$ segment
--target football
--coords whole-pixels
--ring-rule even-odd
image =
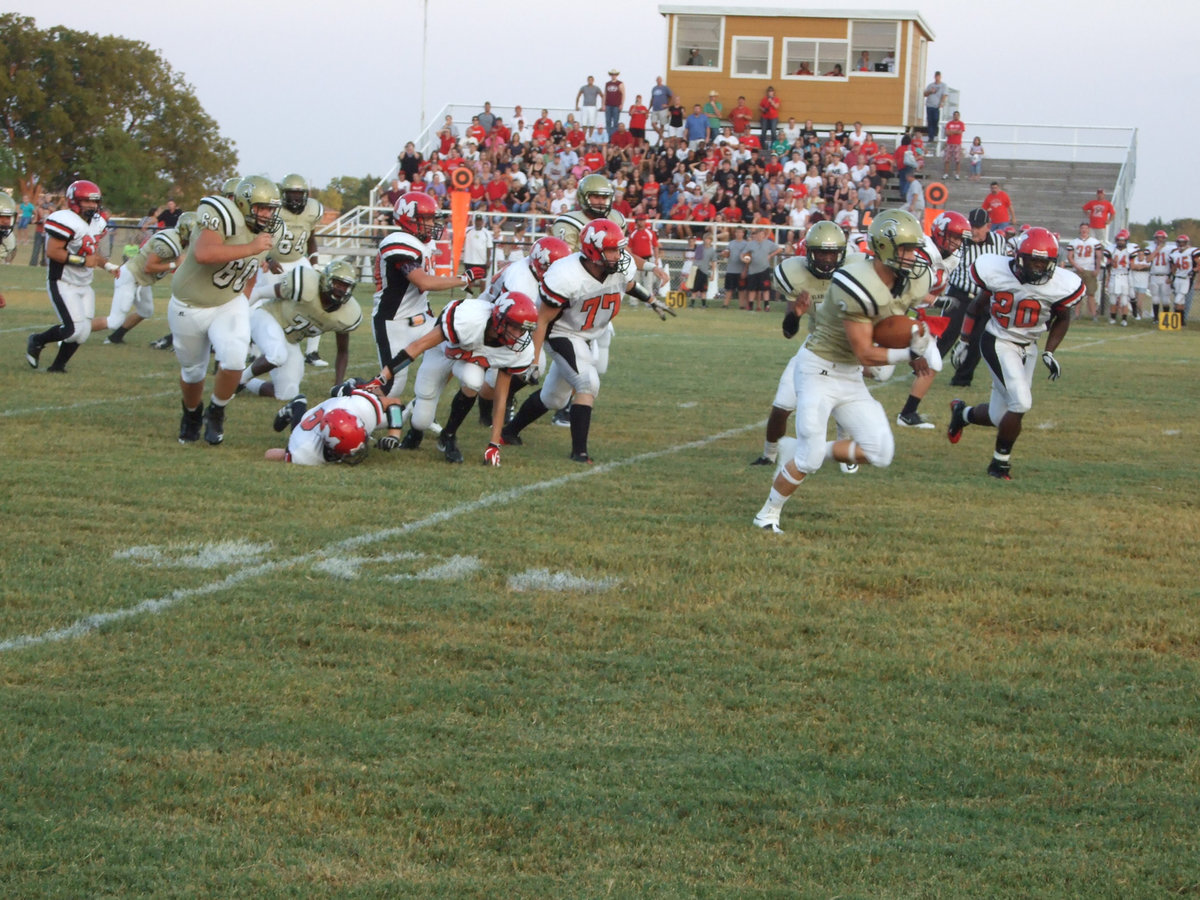
[[[752,259],[752,255],[749,253],[744,253],[741,257],[741,261],[745,264],[749,264]]]
[[[873,339],[876,344],[883,347],[894,349],[903,349],[909,346],[915,327],[923,333],[926,329],[925,324],[905,316],[897,315],[884,318],[875,323],[873,331]]]

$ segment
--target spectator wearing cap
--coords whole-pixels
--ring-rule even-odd
[[[685,124],[685,137],[687,141],[688,149],[693,151],[703,146],[707,140],[709,121],[708,117],[703,113],[701,104],[696,103],[693,107],[693,113],[687,117]]]
[[[619,81],[619,69],[609,69],[610,80],[604,86],[605,120],[605,131],[610,136],[616,129],[624,104],[625,94],[623,82]]]
[[[720,130],[724,113],[722,105],[718,98],[718,91],[710,90],[707,100],[702,110],[708,118],[708,132],[705,138],[710,141],[714,139]]]
[[[979,289],[970,274],[974,262],[985,253],[1004,255],[1007,251],[1003,234],[991,231],[989,214],[984,208],[975,208],[967,214],[972,234],[961,244],[959,264],[949,273],[946,306],[950,322],[938,341],[938,348],[943,356],[949,353],[960,333],[964,315]],[[971,335],[971,344],[966,360],[957,370],[951,381],[953,386],[969,386],[979,359],[979,341],[984,330],[977,321]]]

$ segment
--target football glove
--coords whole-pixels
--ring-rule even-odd
[[[791,339],[798,333],[800,324],[800,317],[795,311],[790,311],[785,314],[782,323],[782,331],[785,338]]]
[[[660,320],[665,320],[668,314],[672,317],[676,317],[676,313],[659,299],[655,298],[648,301],[648,306],[659,316]]]
[[[923,328],[918,324],[913,330],[909,345],[910,352],[919,356],[923,356],[932,339],[927,326]]]
[[[1061,366],[1050,351],[1045,351],[1042,355],[1042,360],[1049,370],[1048,380],[1053,381],[1058,380],[1062,373]]]
[[[385,435],[377,439],[376,446],[380,451],[388,452],[399,449],[401,442],[399,437],[392,435]]]
[[[540,382],[541,374],[541,365],[536,362],[529,366],[521,376],[527,385],[536,386]]]
[[[484,454],[484,464],[496,467],[500,467],[500,449],[499,445],[489,442]]]
[[[969,350],[969,344],[965,341],[959,340],[952,349],[951,356],[951,364],[957,370],[965,363]]]
[[[356,377],[352,377],[341,383],[334,385],[330,392],[330,397],[332,398],[349,396],[355,388],[362,384],[362,380]]]

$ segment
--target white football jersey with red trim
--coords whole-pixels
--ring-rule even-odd
[[[388,320],[412,317],[424,313],[428,307],[427,293],[419,290],[408,280],[407,272],[417,267],[430,274],[435,274],[434,262],[435,248],[405,232],[393,232],[380,243],[374,265],[375,290],[372,317],[381,314]]]
[[[540,306],[539,285],[531,267],[530,258],[526,257],[508,265],[494,276],[488,287],[480,298],[493,303],[506,292],[520,292],[529,297],[536,306]]]
[[[1023,344],[1035,342],[1038,336],[1047,329],[1052,315],[1070,310],[1082,300],[1085,292],[1082,280],[1076,273],[1057,267],[1049,280],[1043,284],[1027,284],[1020,281],[1013,272],[1014,259],[996,254],[983,254],[976,259],[971,269],[971,276],[979,287],[990,292],[988,331],[998,337]]]
[[[441,329],[447,338],[438,348],[446,358],[471,362],[485,369],[492,368],[503,369],[513,373],[521,372],[532,364],[534,358],[531,340],[520,352],[504,345],[494,346],[485,343],[486,327],[491,318],[494,308],[493,304],[481,298],[467,298],[449,303],[440,316]]]
[[[331,398],[307,411],[290,435],[287,450],[287,461],[301,465],[323,465],[326,461],[324,453],[326,432],[321,426],[324,416],[334,409],[343,409],[354,415],[363,423],[368,435],[385,420],[384,409],[379,399],[367,391],[355,390],[349,396]]]
[[[96,253],[99,247],[99,239],[108,226],[106,221],[98,212],[88,223],[76,213],[68,209],[54,211],[45,221],[44,228],[46,238],[58,238],[65,241],[67,252],[72,255],[86,256]],[[92,283],[95,269],[84,266],[54,263],[48,260],[49,276],[68,284],[82,286]]]
[[[633,267],[631,259],[625,272],[615,272],[599,282],[584,269],[582,253],[574,253],[555,262],[546,272],[541,288],[541,302],[562,310],[561,314],[550,324],[547,335],[577,336],[587,340],[597,337],[620,312],[621,303],[631,281]]]

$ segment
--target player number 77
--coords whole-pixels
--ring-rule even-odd
[[[589,298],[583,302],[581,308],[586,314],[585,323],[581,326],[584,331],[592,329],[596,316],[601,309],[619,308],[620,295],[613,293],[595,297]]]

